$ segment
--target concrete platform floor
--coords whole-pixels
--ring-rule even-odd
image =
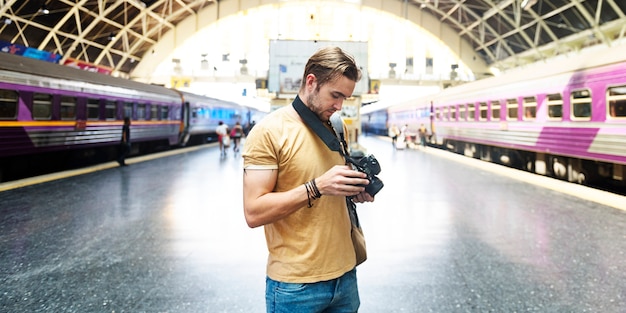
[[[152,160],[130,159],[128,168],[106,165],[79,175],[0,191],[0,312],[157,312],[180,313],[215,312],[264,312],[265,246],[262,228],[248,229],[243,218],[241,188],[242,160],[231,152],[223,159],[215,145]],[[479,163],[430,149],[395,151],[389,142],[376,137],[361,137],[360,142],[382,165],[381,179],[386,184],[374,203],[359,205],[360,218],[367,238],[369,260],[358,268],[362,313],[399,312],[626,312],[626,215],[624,198],[600,194],[599,199],[609,199],[609,206],[586,196],[598,193],[578,187],[569,193],[571,184],[549,180],[550,187],[532,184],[545,179],[534,176],[522,181],[525,174]]]

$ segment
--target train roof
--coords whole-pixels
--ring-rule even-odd
[[[223,106],[230,106],[235,108],[239,107],[243,107],[243,106],[235,102],[220,99],[201,95],[185,91],[178,91],[183,97],[185,101],[192,101],[197,104],[204,105],[210,105],[219,104]]]
[[[473,99],[487,98],[498,99],[504,94],[509,94],[512,88],[542,88],[546,90],[562,88],[570,81],[575,73],[590,71],[600,67],[613,65],[618,66],[626,66],[626,56],[621,49],[614,47],[591,47],[576,54],[570,55],[563,55],[505,72],[500,75],[447,88],[431,95],[405,101],[389,106],[386,110],[390,112],[402,111],[419,107],[429,107],[431,102],[436,105],[446,105],[450,102],[465,100],[469,97]]]
[[[176,92],[162,86],[152,85],[117,77],[91,72],[40,60],[0,52],[0,70],[22,73],[37,76],[85,82],[100,85],[111,86],[145,92],[149,93],[173,96],[178,96]]]

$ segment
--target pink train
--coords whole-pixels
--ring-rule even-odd
[[[625,172],[626,164],[626,55],[623,47],[609,49],[598,49],[573,56],[563,56],[556,60],[543,62],[509,72],[503,75],[445,89],[437,94],[369,113],[362,117],[364,129],[376,130],[382,126],[382,121],[386,119],[385,127],[392,125],[408,125],[410,133],[416,133],[421,123],[429,129],[429,144],[471,157],[515,167],[536,173],[583,184],[601,180],[612,180],[626,186]],[[378,121],[378,125],[367,125],[367,121]]]

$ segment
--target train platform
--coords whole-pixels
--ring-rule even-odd
[[[0,185],[0,261],[0,312],[150,312],[188,313],[209,312],[265,312],[264,299],[266,249],[262,228],[249,229],[244,221],[242,205],[242,158],[232,153],[222,158],[216,145],[210,145],[149,158],[129,158],[127,168],[108,164],[76,172]],[[362,313],[405,312],[625,312],[626,301],[626,198],[552,179],[536,176],[429,148],[395,150],[389,141],[379,137],[361,137],[359,143],[378,159],[383,171],[378,175],[385,185],[374,203],[360,204],[358,209],[368,245],[368,260],[358,268]]]

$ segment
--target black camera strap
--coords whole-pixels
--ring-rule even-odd
[[[307,125],[316,133],[329,148],[331,151],[335,151],[339,152],[344,156],[341,145],[336,135],[332,134],[328,128],[324,126],[323,122],[304,104],[297,95],[292,104],[294,108]]]
[[[337,151],[350,163],[348,154],[347,145],[344,135],[343,122],[340,116],[333,114],[331,117],[331,121],[335,134],[333,135],[329,129],[325,127],[323,123],[301,100],[298,95],[291,104],[303,120],[322,140],[329,148],[332,151]],[[360,228],[360,224],[356,210],[356,204],[348,197],[345,198],[350,219],[353,224]]]

